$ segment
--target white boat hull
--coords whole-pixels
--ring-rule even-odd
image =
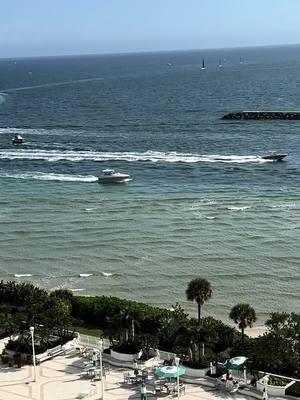
[[[99,177],[98,179],[98,183],[104,184],[117,183],[123,183],[129,180],[130,176],[131,175],[125,174],[121,174],[115,173],[117,174],[109,175],[104,175]]]

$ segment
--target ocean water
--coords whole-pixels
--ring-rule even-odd
[[[207,278],[213,284],[214,296],[204,307],[204,314],[226,319],[230,308],[238,302],[248,302],[255,308],[262,322],[270,311],[300,311],[300,121],[224,121],[220,119],[227,112],[242,110],[300,110],[300,46],[140,54],[37,58],[0,60],[0,278],[6,280],[30,281],[47,288],[68,288],[81,295],[113,295],[161,306],[169,307],[177,301],[193,314],[197,308],[185,299],[185,288],[191,279],[198,276]],[[128,172],[134,180],[123,185],[99,185],[96,178],[105,167]],[[277,163],[261,160],[258,156],[272,150],[289,153],[285,162]],[[10,143],[15,133],[24,135],[26,143],[18,148]],[[206,63],[206,71],[201,70],[202,56]],[[220,56],[224,67],[217,67]]]

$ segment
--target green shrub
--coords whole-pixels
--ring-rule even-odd
[[[111,349],[117,352],[129,354],[134,354],[138,353],[140,349],[139,349],[137,345],[133,343],[127,343],[119,346],[113,347],[115,348]]]
[[[290,386],[286,389],[286,393],[284,394],[300,398],[300,382],[296,382]]]
[[[291,380],[286,379],[271,375],[272,376],[269,376],[268,384],[274,386],[278,386],[283,387],[287,385],[287,384],[291,382]]]

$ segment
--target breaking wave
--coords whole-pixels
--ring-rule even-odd
[[[53,181],[74,182],[96,182],[98,179],[98,177],[91,175],[70,175],[50,173],[34,172],[35,173],[28,172],[26,173],[18,173],[14,174],[8,173],[4,173],[0,175],[2,177],[20,179],[31,179],[47,181]]]
[[[260,163],[269,162],[269,160],[265,160],[258,156],[244,156],[232,155],[228,156],[218,155],[203,155],[195,153],[160,152],[151,151],[143,152],[104,152],[82,151],[68,151],[46,150],[36,149],[38,150],[31,150],[18,149],[14,150],[4,150],[0,151],[0,159],[5,160],[3,159],[13,160],[17,159],[30,160],[43,160],[51,162],[64,161],[80,162],[83,161],[93,161],[97,162],[106,161],[116,161],[137,162],[141,161],[146,162],[167,162],[174,163],[178,162],[187,163],[208,162],[217,163],[215,162],[232,163]]]
[[[0,105],[4,103],[6,100],[6,94],[4,93],[0,93]]]

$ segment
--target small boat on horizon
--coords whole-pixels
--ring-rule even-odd
[[[221,58],[219,58],[219,66],[218,64],[219,68],[223,67]]]
[[[131,179],[129,174],[116,172],[112,169],[106,169],[102,171],[102,176],[101,174],[98,178],[98,183],[102,184],[119,183],[124,183]]]
[[[21,135],[17,135],[17,133],[12,139],[12,144],[17,145],[22,144],[24,143],[24,139]]]
[[[271,152],[271,153],[261,156],[261,158],[265,160],[277,161],[281,161],[288,155],[286,154],[282,154],[274,152]]]
[[[201,70],[205,70],[206,69],[205,64],[204,57],[202,60],[202,65]]]

